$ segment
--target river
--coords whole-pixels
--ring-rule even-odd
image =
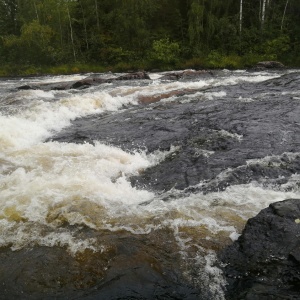
[[[291,198],[300,198],[299,174],[300,170],[300,70],[286,70],[251,72],[222,70],[207,74],[170,80],[165,73],[149,73],[150,79],[109,81],[83,89],[48,89],[47,84],[65,83],[82,80],[94,74],[0,79],[0,299],[224,299],[225,280],[217,258],[218,251],[238,238],[247,220],[273,202]],[[101,78],[117,78],[123,74],[97,74]],[[35,85],[35,89],[18,89],[18,87]]]

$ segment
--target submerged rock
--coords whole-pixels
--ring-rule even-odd
[[[259,299],[300,299],[300,199],[290,199],[284,201],[271,204],[269,207],[261,211],[258,215],[247,222],[246,226],[238,240],[221,252],[220,257],[221,261],[225,264],[224,271],[228,284],[226,293],[227,299],[246,299],[250,300]]]
[[[157,236],[131,235],[125,232],[115,232],[102,234],[86,228],[82,233],[83,237],[91,236],[106,246],[100,251],[94,251],[87,249],[72,256],[65,248],[57,247],[48,247],[36,246],[15,251],[5,248],[0,248],[0,299],[84,299],[94,300],[98,299],[113,300],[119,299],[128,300],[136,299],[141,300],[159,299],[164,300],[197,300],[201,299],[206,300],[212,298],[204,290],[195,287],[184,278],[178,264],[180,257],[170,231],[161,233],[166,241],[163,245],[155,245]]]

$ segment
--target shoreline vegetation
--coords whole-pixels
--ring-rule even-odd
[[[0,0],[0,77],[19,76],[70,74],[89,72],[124,72],[140,70],[150,71],[154,70],[163,71],[182,69],[249,69],[261,61],[279,61],[288,67],[300,67],[300,0],[294,0],[213,0],[129,0],[125,1],[117,0]]]
[[[237,56],[231,55],[233,56],[226,56],[222,57],[217,61],[213,61],[208,58],[196,58],[168,65],[154,66],[149,62],[120,63],[108,66],[99,64],[77,63],[64,64],[51,66],[25,65],[2,64],[0,67],[0,78],[11,77],[22,77],[56,75],[66,75],[90,73],[122,72],[129,73],[138,71],[155,72],[162,72],[166,71],[191,69],[200,70],[212,70],[227,69],[231,70],[246,69],[254,69],[257,64],[261,61],[268,61],[268,57],[263,56],[248,60],[244,57]],[[294,65],[284,64],[285,67],[291,69],[300,67],[300,65]]]

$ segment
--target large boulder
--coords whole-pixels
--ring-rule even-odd
[[[138,71],[140,72],[135,72],[122,75],[116,78],[115,80],[137,80],[150,79],[149,75],[146,72],[142,71]]]
[[[160,79],[163,80],[175,80],[173,81],[182,80],[190,80],[197,79],[201,77],[213,76],[213,72],[209,70],[185,70],[183,71],[173,72],[164,74]]]
[[[220,253],[220,259],[225,264],[224,271],[228,283],[226,295],[226,299],[246,299],[250,300],[273,299],[300,299],[300,199],[290,199],[281,202],[277,202],[272,204],[267,208],[261,211],[258,215],[247,222],[246,226],[239,239]]]
[[[261,67],[265,68],[270,69],[284,68],[284,65],[281,63],[277,61],[265,61],[257,63],[256,67]]]
[[[259,62],[250,70],[259,71],[260,71],[268,69],[283,69],[285,67],[281,62],[275,61],[261,61],[263,62]]]

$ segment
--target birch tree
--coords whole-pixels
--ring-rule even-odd
[[[67,12],[69,21],[70,31],[70,35],[71,41],[73,52],[74,61],[76,62],[77,61],[76,54],[75,46],[74,42],[73,29],[70,13],[68,5],[67,7]]]
[[[261,20],[261,28],[263,31],[265,21],[266,5],[267,0],[263,0],[262,5]]]
[[[242,28],[243,12],[243,0],[240,0],[240,6],[239,21],[239,29],[240,35],[241,37]]]
[[[282,18],[281,25],[281,32],[283,30],[283,26],[285,18],[287,8],[289,1],[290,0],[286,0],[285,6]]]
[[[99,17],[98,6],[98,2],[99,1],[95,0],[95,8],[96,16],[97,28],[99,32],[100,30],[100,24]]]

